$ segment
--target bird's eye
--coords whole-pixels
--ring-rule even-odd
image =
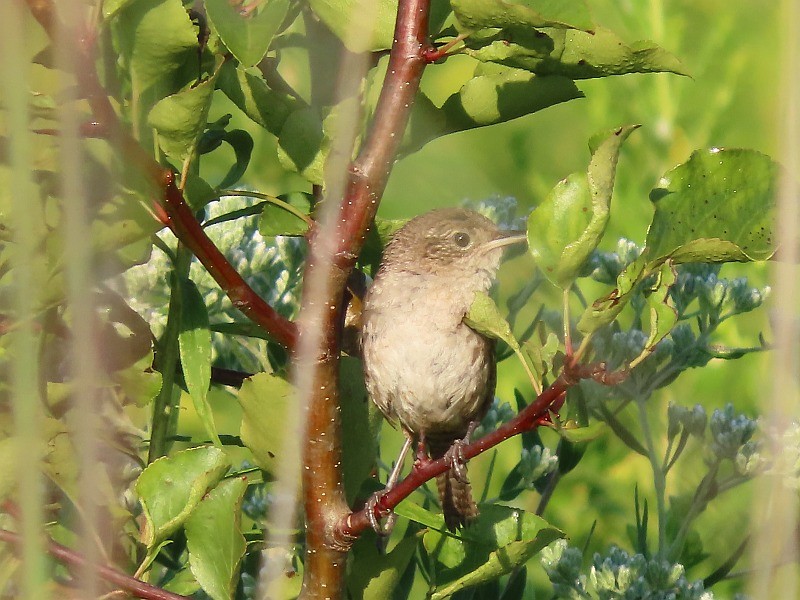
[[[456,232],[453,236],[454,243],[461,248],[466,248],[470,245],[471,241],[469,234],[462,232]]]

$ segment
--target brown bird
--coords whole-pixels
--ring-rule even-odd
[[[486,292],[494,280],[505,246],[524,240],[524,236],[501,231],[492,221],[474,211],[457,208],[447,208],[432,211],[412,219],[396,232],[385,249],[380,267],[366,296],[363,310],[362,351],[366,385],[371,398],[391,423],[398,422],[408,439],[386,487],[394,485],[407,450],[416,440],[425,444],[432,460],[446,456],[451,462],[450,470],[436,478],[446,525],[452,531],[469,523],[479,514],[467,479],[459,444],[484,416],[493,399],[496,377],[493,342],[462,322],[477,292]]]

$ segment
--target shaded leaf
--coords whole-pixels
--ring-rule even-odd
[[[537,335],[523,344],[523,349],[537,377],[540,382],[546,374],[552,371],[553,361],[560,348],[560,343],[557,335],[553,332],[549,332],[546,340],[543,344]]]
[[[501,314],[495,302],[486,294],[482,292],[477,292],[467,314],[464,318],[464,323],[474,330],[486,337],[502,340],[516,351],[520,350],[519,344],[511,331],[509,324]]]
[[[779,173],[779,166],[767,156],[755,151],[742,149],[724,150],[714,149],[694,152],[688,161],[665,174],[650,196],[655,208],[655,213],[647,235],[645,252],[651,262],[670,258],[674,264],[686,262],[714,262],[764,260],[772,256],[777,248],[774,232],[774,212]]]
[[[243,477],[234,477],[222,481],[204,497],[185,523],[185,527],[190,566],[192,573],[205,592],[215,600],[231,600],[237,585],[239,566],[246,549],[245,539],[241,532],[241,508],[243,497],[247,487],[247,480]]]
[[[467,587],[493,580],[523,565],[546,545],[563,536],[563,533],[549,525],[545,520],[531,513],[500,505],[482,505],[479,519],[457,537],[435,530],[429,530],[424,537],[425,547],[445,568],[437,573],[437,586],[431,598],[443,598]]]
[[[442,107],[446,117],[445,131],[438,134],[450,133],[511,120],[572,99],[583,97],[582,93],[571,79],[556,76],[552,77],[540,78],[527,71],[500,66],[479,65],[473,78],[464,85],[459,92],[448,98]]]
[[[225,0],[205,0],[204,4],[210,22],[227,48],[244,67],[252,67],[259,63],[266,53],[273,38],[288,12],[289,0],[271,0],[262,3],[258,9],[246,15],[242,14],[241,5]]]
[[[207,434],[216,445],[221,445],[216,429],[212,410],[207,397],[211,379],[211,337],[207,309],[202,296],[193,282],[187,278],[179,282],[181,295],[180,322],[178,337],[181,365],[187,387],[197,414]]]
[[[636,285],[643,279],[646,273],[647,260],[645,256],[641,255],[621,272],[617,279],[617,288],[607,295],[598,299],[584,311],[577,325],[579,331],[587,335],[612,322],[628,303]]]
[[[347,589],[350,597],[357,600],[383,600],[391,597],[400,580],[402,575],[414,556],[418,540],[416,536],[408,536],[401,539],[393,549],[388,553],[380,551],[376,542],[376,536],[369,531],[356,541],[352,551],[352,565],[347,583]]]
[[[600,421],[596,421],[590,425],[582,427],[578,426],[572,427],[559,427],[556,429],[561,437],[572,443],[577,443],[593,441],[602,435],[605,431],[607,427],[606,423]]]
[[[465,53],[481,61],[490,61],[542,75],[559,75],[575,80],[636,73],[667,72],[683,75],[688,73],[675,56],[650,41],[638,41],[627,45],[611,31],[603,28],[598,28],[592,33],[571,29],[536,29],[511,28],[497,32],[491,31],[484,35],[476,34],[467,39]]]
[[[153,548],[181,526],[196,507],[207,491],[219,482],[230,466],[230,461],[222,450],[213,446],[202,446],[178,452],[172,456],[159,458],[144,469],[137,481],[135,487],[141,502],[145,519],[145,523],[141,533],[141,541],[149,548]]]
[[[459,23],[467,29],[474,29],[519,26],[534,28],[545,27],[556,27],[573,28],[591,30],[593,25],[589,11],[583,0],[567,1],[555,0],[451,0],[451,5]]]
[[[675,282],[677,275],[670,263],[665,263],[661,268],[654,291],[645,298],[650,311],[649,334],[643,352],[644,356],[649,354],[655,347],[672,329],[678,321],[678,314],[676,309],[672,306],[669,294],[669,289]]]
[[[259,232],[266,237],[271,237],[279,235],[297,236],[304,235],[308,230],[308,223],[294,212],[306,215],[310,214],[311,202],[310,195],[302,192],[293,192],[277,198],[288,205],[288,208],[274,202],[268,202],[264,204],[259,221]],[[287,209],[293,207],[294,211]]]
[[[347,502],[352,505],[365,479],[369,477],[374,468],[378,454],[378,435],[383,419],[382,414],[369,399],[364,383],[361,361],[351,357],[342,357],[340,364],[340,382],[341,420],[348,425],[342,428],[342,440],[343,478]]]
[[[279,135],[289,115],[300,107],[303,103],[288,95],[272,90],[265,81],[260,71],[256,68],[245,68],[228,61],[221,67],[218,82],[218,86],[233,103],[251,119],[274,135]]]
[[[229,144],[234,151],[235,157],[235,161],[217,187],[223,189],[231,187],[241,179],[249,165],[254,145],[253,139],[249,133],[243,130],[235,129],[236,130],[225,131],[222,139]]]
[[[266,471],[274,474],[283,448],[286,431],[286,415],[289,409],[289,402],[293,387],[285,380],[271,374],[260,373],[245,381],[237,397],[243,411],[240,435],[243,442],[251,451],[257,464]]]

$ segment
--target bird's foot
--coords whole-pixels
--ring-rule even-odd
[[[465,446],[469,445],[471,436],[476,428],[478,423],[474,421],[470,423],[465,435],[462,439],[454,441],[444,456],[450,467],[450,469],[455,479],[462,483],[468,484],[469,482],[467,477],[466,460],[464,456],[463,450]]]
[[[370,524],[375,532],[381,536],[387,536],[391,534],[395,525],[396,517],[395,513],[389,509],[386,509],[380,506],[380,502],[386,494],[386,489],[373,493],[367,501],[365,506]],[[385,523],[381,523],[381,519],[386,517]]]

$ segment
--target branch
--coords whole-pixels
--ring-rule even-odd
[[[179,595],[149,584],[127,575],[108,566],[89,563],[85,558],[68,548],[48,539],[47,544],[47,552],[67,566],[74,568],[89,568],[93,570],[103,579],[113,584],[119,588],[138,598],[149,600],[190,600],[188,596]],[[19,534],[0,528],[0,540],[15,546],[21,546],[23,542],[22,538]]]
[[[429,0],[399,0],[397,18],[387,72],[367,137],[356,159],[349,165],[343,193],[338,198],[330,185],[326,190],[337,212],[330,222],[331,230],[317,231],[310,238],[309,257],[304,277],[305,287],[300,321],[304,336],[318,335],[313,348],[305,348],[299,366],[311,383],[308,387],[306,431],[303,454],[303,484],[306,521],[306,550],[302,598],[339,597],[344,587],[345,554],[354,538],[342,536],[338,523],[350,513],[344,497],[341,468],[341,434],[339,418],[338,378],[346,284],[376,212],[407,124],[426,62]],[[324,299],[314,298],[310,290],[313,282],[324,294]]]
[[[198,222],[177,186],[171,170],[163,167],[146,152],[120,121],[98,77],[94,59],[96,30],[85,30],[75,34],[79,49],[79,59],[74,66],[74,75],[91,108],[94,119],[93,123],[98,132],[102,131],[113,146],[117,147],[127,160],[141,170],[161,192],[163,197],[155,207],[156,215],[196,257],[240,311],[264,329],[279,343],[291,349],[297,341],[297,326],[279,314],[252,289],[208,237]],[[25,0],[32,14],[53,41],[58,40],[57,30],[60,26],[53,0]]]
[[[527,407],[511,420],[492,432],[470,444],[463,447],[463,455],[466,461],[494,447],[500,443],[520,433],[532,430],[541,425],[551,422],[550,417],[551,413],[557,413],[563,403],[566,391],[577,383],[578,379],[570,377],[562,373],[555,382],[542,392],[532,404]],[[425,482],[448,470],[451,466],[445,458],[415,463],[410,474],[389,491],[379,497],[374,506],[376,519],[384,516]],[[338,526],[342,536],[355,538],[365,529],[371,526],[367,508],[365,508],[345,517]]]

